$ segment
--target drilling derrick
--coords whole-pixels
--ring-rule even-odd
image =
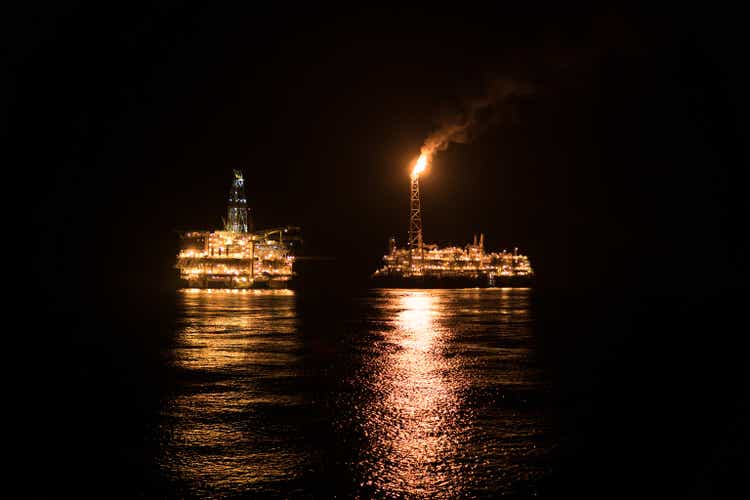
[[[419,179],[418,175],[412,175],[411,179],[410,200],[410,212],[408,240],[409,256],[413,265],[413,259],[416,255],[419,260],[419,265],[420,269],[423,261],[423,240],[422,229],[421,206],[419,186]]]
[[[180,271],[180,282],[182,287],[190,289],[218,289],[287,288],[295,274],[293,268],[295,257],[294,253],[301,241],[298,227],[290,226],[267,229],[254,232],[245,194],[243,173],[234,169],[228,204],[228,211],[223,230],[208,230],[186,231],[180,233],[181,244],[175,267]]]
[[[238,170],[234,170],[234,177],[228,202],[228,215],[225,227],[226,231],[245,233],[252,232],[252,227],[244,189],[244,180],[242,172]]]

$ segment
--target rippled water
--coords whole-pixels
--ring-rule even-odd
[[[238,495],[400,497],[464,497],[535,494],[546,471],[545,464],[552,445],[543,413],[546,381],[535,359],[534,318],[528,289],[375,290],[353,300],[328,300],[282,291],[181,293],[177,333],[169,358],[178,382],[162,407],[159,469],[178,496]]]

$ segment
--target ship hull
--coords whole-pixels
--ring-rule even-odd
[[[527,276],[498,276],[490,277],[486,275],[470,276],[410,276],[388,275],[380,275],[372,278],[373,286],[377,288],[436,288],[434,289],[467,288],[518,287],[528,287],[532,285],[532,278]]]
[[[194,280],[179,279],[179,288],[184,289],[275,289],[290,289],[295,287],[292,279],[283,279],[257,280],[248,286],[237,286],[237,283],[230,279]]]

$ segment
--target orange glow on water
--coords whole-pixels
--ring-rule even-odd
[[[262,385],[263,376],[287,378],[294,374],[292,367],[298,347],[295,292],[288,290],[259,290],[185,289],[178,299],[184,315],[176,336],[178,347],[173,351],[172,362],[182,373],[190,374],[191,389],[174,395],[168,406],[170,416],[169,435],[169,452],[162,457],[161,467],[186,481],[200,485],[223,485],[230,479],[249,489],[292,474],[295,454],[275,455],[256,451],[264,438],[263,431],[245,427],[239,417],[249,407],[275,404],[293,408],[300,403],[301,396],[270,391]],[[211,489],[204,491],[201,486],[197,491],[199,497],[212,496]],[[195,450],[213,450],[209,453],[200,453]]]
[[[472,486],[489,478],[505,488],[523,478],[510,460],[514,455],[536,453],[528,437],[542,433],[535,420],[519,411],[508,415],[501,426],[485,430],[478,422],[498,413],[495,406],[473,407],[471,398],[484,391],[497,391],[501,397],[517,388],[535,384],[530,372],[519,368],[530,352],[524,347],[497,347],[510,337],[516,342],[530,335],[527,322],[529,290],[468,289],[464,290],[386,290],[379,296],[376,318],[388,318],[378,332],[374,357],[366,374],[359,379],[373,396],[366,405],[358,407],[362,420],[362,434],[367,438],[365,459],[358,464],[360,485],[368,497],[421,498],[459,498],[473,495]],[[487,321],[494,323],[493,334],[483,338]],[[527,479],[539,471],[525,471]],[[487,368],[494,365],[503,366],[500,370]],[[467,357],[466,350],[475,351]]]
[[[516,485],[544,476],[545,470],[533,460],[545,455],[543,418],[525,398],[536,391],[540,382],[533,363],[532,320],[529,289],[501,288],[452,290],[378,290],[356,302],[365,305],[362,317],[337,316],[340,306],[351,307],[350,301],[328,305],[288,290],[184,290],[178,297],[178,319],[174,346],[168,354],[179,383],[164,404],[160,430],[164,440],[158,463],[163,473],[185,485],[191,496],[262,496],[265,491],[283,496],[291,484],[303,484],[326,453],[336,453],[341,468],[333,472],[354,488],[342,495],[360,498],[459,498],[481,496],[489,484],[496,491],[515,491]],[[335,322],[364,326],[336,331]],[[323,309],[318,316],[310,313],[312,306]],[[298,445],[311,438],[316,447]],[[332,434],[314,437],[321,429]]]
[[[394,312],[393,330],[387,332],[385,342],[395,347],[382,361],[381,370],[374,381],[382,397],[371,410],[371,426],[366,431],[371,437],[375,454],[380,455],[383,462],[373,464],[373,486],[380,494],[395,490],[408,496],[425,494],[435,482],[450,483],[451,470],[439,470],[439,464],[446,463],[455,452],[456,438],[457,410],[459,406],[458,381],[449,376],[452,362],[443,355],[445,340],[451,334],[440,323],[440,301],[437,295],[429,291],[398,291],[390,297],[385,307]]]

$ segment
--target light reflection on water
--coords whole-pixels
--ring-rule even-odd
[[[352,468],[362,490],[369,495],[403,497],[460,497],[507,493],[534,494],[534,482],[544,475],[543,467],[534,463],[543,453],[544,427],[540,412],[528,407],[530,393],[538,400],[543,387],[540,376],[533,366],[531,322],[528,317],[530,290],[390,290],[374,295],[369,325],[377,332],[368,351],[370,357],[354,382],[363,386],[354,414],[345,416],[357,422],[366,439],[361,461]]]
[[[163,468],[177,483],[186,483],[189,493],[203,495],[226,491],[262,491],[268,484],[296,476],[296,466],[303,461],[300,452],[284,444],[277,431],[294,425],[279,415],[279,422],[266,422],[263,409],[279,405],[294,407],[300,403],[300,396],[285,389],[283,381],[293,376],[299,348],[294,294],[289,291],[268,291],[240,294],[218,291],[194,293],[186,292],[181,295],[182,316],[177,335],[177,345],[173,351],[173,363],[181,379],[180,390],[165,408],[165,427],[170,434],[163,457]]]
[[[455,448],[454,442],[458,408],[456,380],[450,377],[451,361],[441,355],[441,345],[449,334],[441,326],[439,320],[438,301],[433,293],[420,291],[400,294],[383,305],[392,317],[395,328],[387,331],[383,344],[390,346],[378,361],[376,375],[370,382],[370,389],[376,394],[370,406],[365,408],[365,431],[371,442],[370,459],[366,463],[372,467],[371,482],[375,489],[382,492],[399,491],[414,494],[450,486],[449,468]]]
[[[545,472],[540,462],[549,448],[542,411],[543,378],[534,361],[533,320],[528,289],[460,290],[376,290],[352,302],[318,301],[286,291],[246,293],[182,293],[182,309],[172,360],[179,379],[173,398],[164,406],[163,471],[185,496],[253,494],[380,497],[467,497],[536,493],[536,485]]]

